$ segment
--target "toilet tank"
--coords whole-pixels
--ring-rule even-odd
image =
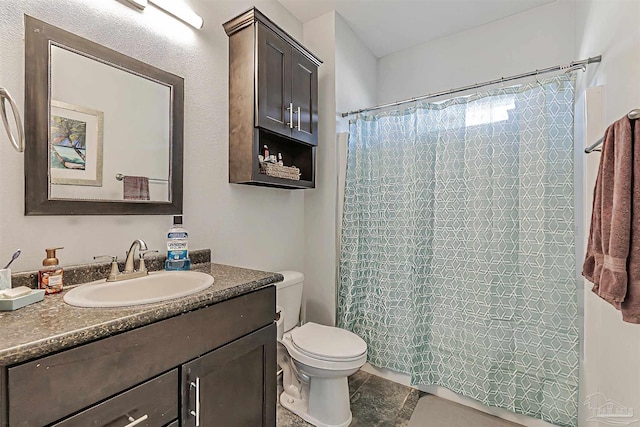
[[[293,271],[282,271],[278,273],[283,274],[284,280],[275,284],[276,288],[276,306],[282,309],[281,315],[284,316],[284,333],[294,328],[299,322],[302,297],[303,283],[304,277],[302,273]]]

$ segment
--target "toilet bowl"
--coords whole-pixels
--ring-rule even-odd
[[[318,427],[346,427],[351,423],[352,417],[350,409],[349,394],[347,377],[361,368],[366,363],[367,349],[366,343],[357,335],[343,329],[321,325],[310,322],[297,327],[299,307],[298,291],[301,297],[302,276],[299,272],[280,272],[285,277],[284,281],[277,284],[277,301],[279,305],[277,361],[283,372],[283,391],[280,397],[281,405],[311,424]],[[287,316],[295,316],[295,323],[291,318]]]

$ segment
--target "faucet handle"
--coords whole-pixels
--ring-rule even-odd
[[[144,260],[146,255],[152,253],[157,253],[160,251],[156,250],[146,250],[144,251],[140,251],[139,254],[139,258],[142,260]]]
[[[100,255],[98,256],[93,256],[94,260],[103,259],[107,259],[107,258],[111,259],[111,269],[109,275],[107,279],[109,281],[115,280],[115,279],[120,273],[117,262],[118,262],[118,260],[117,256],[109,255]]]
[[[139,260],[140,258],[138,271],[145,271],[147,270],[145,264],[145,256],[150,253],[158,253],[158,251],[156,250],[147,250],[143,251],[140,251],[139,254]]]

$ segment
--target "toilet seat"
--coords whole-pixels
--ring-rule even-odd
[[[293,329],[290,333],[292,345],[298,352],[310,358],[321,361],[332,362],[348,362],[357,361],[366,356],[367,348],[366,342],[352,332],[339,328],[321,325],[311,322]]]

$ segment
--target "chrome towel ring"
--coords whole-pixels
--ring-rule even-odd
[[[24,135],[22,123],[17,106],[8,91],[4,88],[0,86],[0,113],[6,131],[10,141],[15,150],[19,152],[24,152]],[[11,131],[9,124],[5,105],[5,101],[8,101],[11,107],[14,118],[17,131],[17,140],[14,136]]]

